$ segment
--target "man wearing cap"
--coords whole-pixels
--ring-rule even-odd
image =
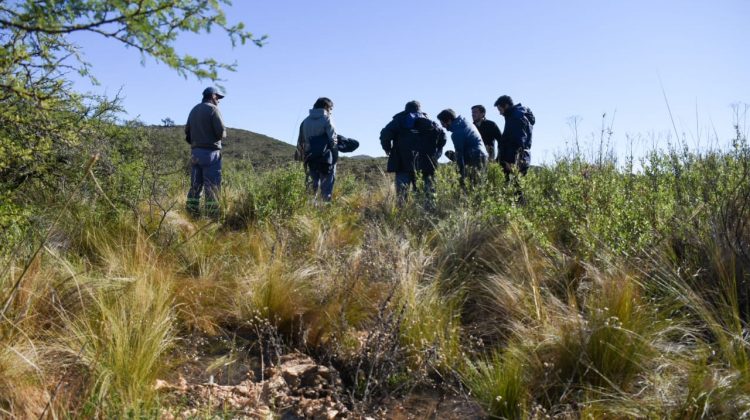
[[[208,87],[203,92],[202,102],[194,107],[190,113],[185,128],[186,140],[191,146],[191,185],[188,193],[186,206],[188,213],[195,217],[200,217],[200,192],[205,191],[206,200],[205,204],[207,216],[217,219],[219,215],[219,195],[221,184],[221,158],[222,140],[226,138],[226,129],[218,106],[219,100],[225,97],[215,87]]]
[[[395,115],[392,120],[382,129],[380,136],[381,145],[384,151],[388,155],[387,172],[395,172],[395,183],[398,201],[399,205],[403,205],[407,198],[410,189],[416,189],[417,175],[422,178],[428,208],[432,206],[434,193],[433,180],[439,157],[446,142],[445,132],[422,111],[419,101],[410,101],[405,106],[405,110]]]

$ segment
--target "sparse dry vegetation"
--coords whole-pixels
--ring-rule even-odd
[[[224,195],[224,217],[220,223],[187,219],[179,207],[157,203],[180,202],[179,175],[154,176],[146,169],[119,176],[150,179],[135,200],[124,203],[117,185],[98,181],[96,169],[85,173],[78,190],[69,190],[68,206],[36,216],[24,238],[6,250],[2,274],[3,320],[0,332],[0,407],[7,416],[159,416],[186,413],[208,417],[243,415],[242,406],[209,404],[198,411],[184,411],[201,403],[177,398],[155,388],[158,379],[199,384],[211,379],[229,386],[245,379],[263,381],[267,367],[277,365],[285,353],[302,352],[338,372],[342,386],[334,397],[354,413],[388,416],[388,401],[436,387],[442,394],[477,402],[491,418],[579,418],[622,417],[723,418],[750,415],[747,270],[744,196],[749,172],[746,139],[740,136],[731,150],[702,153],[663,151],[645,157],[638,172],[617,166],[614,160],[595,165],[573,156],[539,168],[520,181],[528,203],[518,206],[498,167],[490,166],[483,190],[461,194],[451,166],[440,168],[436,211],[425,214],[417,197],[404,208],[396,208],[390,180],[373,175],[370,184],[344,178],[333,204],[324,206],[305,195],[302,169],[291,166],[264,172],[230,171]],[[292,409],[259,399],[265,414]]]

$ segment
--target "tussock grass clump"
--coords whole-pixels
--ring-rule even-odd
[[[527,364],[520,348],[511,346],[504,352],[494,352],[490,355],[481,357],[477,360],[468,359],[461,375],[462,380],[468,388],[471,395],[480,401],[491,418],[514,419],[526,418],[529,413],[529,403],[531,399],[527,382],[525,365]]]
[[[3,335],[4,348],[0,350],[0,416],[5,417],[15,416],[28,418],[40,416],[49,397],[45,384],[48,379],[43,369],[44,357],[28,338],[20,337],[8,337],[5,331]]]
[[[435,282],[425,282],[421,284],[415,283],[403,284],[400,293],[400,303],[404,309],[404,317],[401,332],[401,340],[409,351],[411,368],[417,369],[426,364],[443,372],[451,372],[462,364],[462,357],[460,311],[457,298],[441,294]]]
[[[305,352],[338,369],[347,390],[340,397],[362,413],[414,390],[438,387],[444,392],[466,392],[493,417],[637,417],[670,418],[740,417],[750,415],[750,368],[747,233],[743,220],[750,206],[743,188],[750,176],[747,146],[741,141],[731,151],[700,154],[674,148],[646,156],[636,171],[602,155],[594,162],[572,154],[507,184],[500,167],[491,164],[480,188],[460,189],[452,166],[438,168],[435,200],[430,207],[418,193],[403,206],[397,206],[391,178],[363,187],[344,173],[332,204],[319,203],[306,194],[302,169],[284,166],[265,173],[227,171],[222,220],[190,219],[178,209],[163,205],[180,196],[178,179],[165,179],[148,195],[120,207],[112,185],[90,189],[54,217],[40,214],[39,237],[48,239],[36,253],[34,243],[20,248],[0,272],[0,296],[8,301],[0,326],[0,410],[7,416],[39,415],[49,401],[48,413],[79,416],[158,416],[163,403],[153,389],[154,381],[180,362],[179,346],[195,337],[235,338],[243,343],[207,365],[206,375],[242,351],[258,351],[266,363],[285,349]]]
[[[121,285],[110,290],[102,290],[93,297],[94,304],[82,313],[70,319],[61,338],[63,345],[60,350],[67,354],[70,362],[87,372],[88,392],[80,414],[98,416],[145,414],[151,412],[155,408],[156,395],[153,387],[157,378],[164,373],[164,357],[174,341],[174,314],[172,308],[173,301],[169,283],[163,277],[155,276],[127,280]]]

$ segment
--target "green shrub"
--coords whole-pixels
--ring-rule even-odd
[[[225,224],[235,229],[258,223],[283,224],[297,212],[301,210],[308,197],[305,191],[305,175],[302,169],[295,165],[277,169],[260,176],[249,174],[238,175],[235,179],[230,179],[227,183],[227,189],[234,189],[239,193],[238,197],[225,197],[225,201],[232,200],[232,205],[228,206]]]

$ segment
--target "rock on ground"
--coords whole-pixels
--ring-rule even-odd
[[[263,381],[257,382],[248,379],[236,385],[219,385],[210,383],[190,384],[182,378],[174,385],[161,380],[156,381],[155,388],[166,395],[173,408],[164,414],[163,418],[189,418],[200,416],[220,414],[238,418],[254,419],[267,418],[274,413],[283,415],[287,418],[305,418],[326,419],[347,418],[350,414],[347,409],[337,398],[342,392],[341,382],[335,370],[318,364],[309,357],[298,353],[281,356],[280,364],[266,370]]]

